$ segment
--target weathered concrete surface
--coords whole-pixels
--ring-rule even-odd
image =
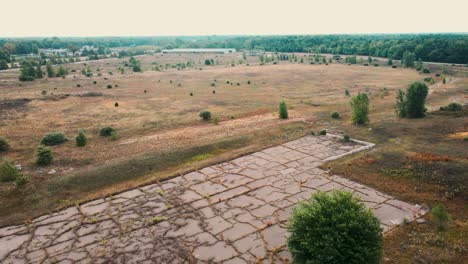
[[[349,190],[359,197],[378,216],[385,231],[392,229],[405,219],[412,220],[422,213],[416,206],[398,200],[365,186],[326,172],[317,167],[325,161],[368,148],[373,145],[362,142],[344,144],[332,136],[306,137],[194,172],[163,182],[128,191],[115,196],[97,200],[33,220],[31,224],[5,227],[0,229],[0,263],[204,263],[208,262],[241,263],[288,263],[290,256],[285,247],[286,235],[285,225],[291,210],[297,202],[307,199],[314,192],[340,189]]]

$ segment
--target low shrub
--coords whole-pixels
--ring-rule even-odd
[[[332,112],[330,116],[332,117],[330,118],[339,119],[340,118],[340,114],[339,113],[335,111],[336,112]]]
[[[319,135],[326,135],[327,134],[327,130],[325,129],[319,131]]]
[[[431,73],[430,69],[426,68],[423,68],[422,71],[422,73]]]
[[[53,155],[51,150],[49,147],[42,145],[40,145],[37,149],[36,153],[37,157],[36,164],[40,166],[46,166],[50,164],[53,160]]]
[[[441,106],[440,109],[440,110],[445,111],[453,111],[453,112],[457,111],[461,111],[462,109],[462,105],[458,103],[453,102],[448,105],[444,107],[445,106]]]
[[[46,134],[42,139],[41,138],[40,144],[47,146],[51,146],[60,145],[66,142],[67,140],[63,133],[59,132],[54,132]]]
[[[6,158],[4,158],[3,160],[2,158],[2,162],[0,165],[0,182],[5,182],[14,181],[21,175],[17,168],[16,167],[12,162],[12,161]]]
[[[214,94],[217,92],[214,90],[211,92]]]
[[[344,135],[343,136],[343,141],[346,142],[350,142],[351,140],[350,136],[346,134]]]
[[[201,120],[205,120],[206,121],[211,119],[211,112],[204,110],[206,111],[201,111],[199,114],[199,116],[203,119]]]
[[[219,119],[216,115],[213,119],[213,124],[218,125],[219,123]]]
[[[190,96],[193,96],[193,93],[191,91]]]
[[[431,77],[425,77],[424,80],[426,82],[430,82],[428,83],[433,82],[433,78]]]
[[[120,138],[118,133],[115,131],[114,130],[111,134],[110,139],[113,141],[118,140]]]
[[[117,107],[119,106],[119,103],[117,102],[115,102],[114,106]]]
[[[19,187],[24,185],[30,180],[27,177],[21,174],[17,176],[15,180],[16,187]]]
[[[300,203],[293,210],[289,220],[288,229],[290,234],[286,241],[294,263],[312,263],[317,264],[340,263],[359,264],[363,263],[370,264],[379,264],[382,253],[382,229],[379,221],[365,205],[346,191],[335,191],[330,194],[322,192],[314,193],[310,200]]]
[[[99,135],[104,137],[108,137],[112,135],[112,134],[115,130],[114,128],[110,127],[104,127],[100,129]]]
[[[316,134],[314,131],[310,131],[309,134],[313,136],[317,135]]]
[[[394,69],[399,67],[395,66],[397,65],[392,65],[392,69],[393,67]]]
[[[10,147],[8,141],[6,139],[2,138],[0,138],[0,152],[4,152],[8,151]]]
[[[112,87],[111,83],[110,85],[109,83],[107,86],[107,89],[111,89]]]

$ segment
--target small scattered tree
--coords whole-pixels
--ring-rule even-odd
[[[404,118],[419,118],[424,117],[426,112],[425,103],[428,92],[428,88],[427,85],[421,82],[415,82],[408,86],[406,93],[400,90],[397,96],[396,109],[398,116]]]
[[[112,134],[115,130],[114,128],[110,127],[104,127],[100,129],[100,131],[99,135],[104,137],[108,137],[112,135]]]
[[[78,133],[78,134],[75,139],[76,141],[76,145],[79,147],[84,147],[87,143],[87,138],[83,130],[80,130]]]
[[[12,162],[12,161],[6,158],[4,158],[3,160],[2,158],[2,163],[0,165],[0,182],[4,182],[13,181],[18,177],[21,175],[17,168],[16,167]]]
[[[402,61],[405,67],[414,67],[415,65],[416,55],[414,53],[407,51],[405,52],[404,52]]]
[[[339,113],[335,111],[336,112],[332,112],[330,116],[332,117],[330,118],[339,119],[340,118],[340,114]]]
[[[441,230],[446,230],[448,225],[448,223],[451,219],[451,217],[448,213],[443,205],[444,204],[439,203],[430,211],[431,215],[432,221],[436,224],[438,229]]]
[[[37,65],[36,68],[36,71],[35,69],[36,76],[34,76],[38,79],[42,79],[43,77],[43,73],[40,65]]]
[[[206,121],[211,119],[211,112],[210,112],[206,110],[205,111],[201,111],[199,114],[199,115],[202,119],[202,120]]]
[[[32,64],[28,61],[23,61],[21,64],[19,79],[21,81],[33,81],[36,77],[36,72]]]
[[[36,164],[40,166],[46,166],[50,164],[53,160],[53,157],[51,149],[49,147],[42,145],[41,144],[38,148],[36,153],[37,157]]]
[[[345,96],[349,97],[350,95],[350,93],[348,89],[346,89],[345,92]]]
[[[46,68],[47,76],[50,78],[55,77],[55,72],[53,68],[51,63],[49,62],[46,63]]]
[[[313,194],[310,200],[301,203],[293,209],[288,226],[289,236],[287,240],[288,249],[292,256],[294,263],[310,263],[319,264],[340,263],[359,264],[363,263],[370,264],[378,264],[381,258],[382,238],[382,231],[379,220],[356,198],[349,192],[343,191],[335,191],[330,194],[320,192]]]
[[[8,141],[6,139],[2,138],[0,138],[0,152],[4,152],[8,151],[10,146],[9,145]]]
[[[363,93],[357,93],[359,94],[353,97],[352,97],[351,101],[352,113],[351,118],[353,123],[356,124],[363,124],[369,121],[368,117],[369,109],[369,100],[367,94]]]
[[[279,115],[280,119],[287,119],[288,117],[288,111],[287,106],[284,100],[280,102],[279,107]]]
[[[68,74],[68,70],[66,68],[61,65],[58,69],[56,73],[56,77],[63,77],[67,75]]]

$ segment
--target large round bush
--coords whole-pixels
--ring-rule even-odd
[[[343,263],[350,264],[360,264],[364,263],[369,264],[379,263],[381,255],[382,231],[378,219],[361,203],[348,192],[340,191],[336,191],[330,194],[320,192],[313,195],[310,200],[299,204],[293,211],[290,218],[288,228],[290,235],[288,238],[288,248],[293,258],[293,263],[322,264],[339,264]]]

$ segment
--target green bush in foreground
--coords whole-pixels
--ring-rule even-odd
[[[53,158],[52,152],[50,148],[46,146],[42,145],[41,144],[38,148],[36,153],[37,157],[36,164],[40,166],[46,166],[50,164],[52,162]]]
[[[63,133],[59,132],[54,132],[46,134],[42,139],[41,138],[40,144],[47,146],[53,146],[62,144],[66,142],[67,140]]]
[[[9,150],[9,144],[7,140],[3,138],[0,138],[0,152],[5,152]]]
[[[78,134],[75,139],[76,141],[76,145],[79,147],[84,147],[87,143],[87,138],[83,130],[80,130],[78,133]]]
[[[17,179],[17,177],[21,176],[21,175],[18,170],[13,163],[9,159],[5,158],[2,161],[1,165],[0,163],[0,182],[4,182],[13,181]]]
[[[279,105],[279,115],[280,119],[287,119],[288,117],[288,113],[287,106],[285,102],[286,101],[281,101]]]
[[[290,234],[287,241],[288,248],[292,256],[294,263],[327,264],[331,263],[368,264],[378,264],[381,258],[382,232],[378,219],[360,202],[348,192],[342,191],[336,191],[330,194],[320,192],[312,195],[311,199],[301,203],[294,208],[290,217],[288,227]]]
[[[202,119],[202,120],[206,121],[211,119],[211,112],[204,110],[206,111],[201,111],[199,114],[199,115]]]
[[[104,127],[100,129],[100,131],[99,135],[104,137],[108,137],[112,135],[112,134],[115,130],[114,128],[110,127]]]

